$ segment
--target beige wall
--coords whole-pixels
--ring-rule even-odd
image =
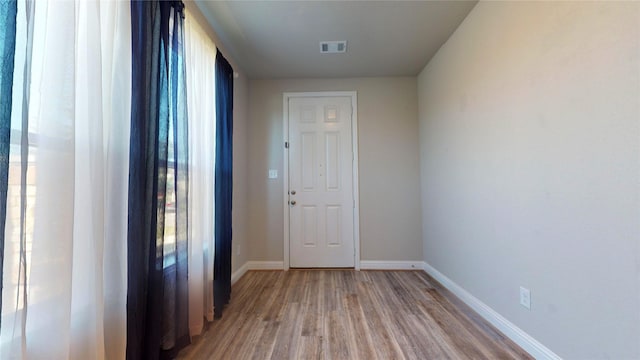
[[[562,357],[569,359],[640,359],[640,162],[640,3],[581,2],[480,2],[419,76],[419,101],[424,257],[428,263]],[[519,306],[518,299],[520,285],[531,289],[531,311]]]
[[[249,211],[248,206],[248,188],[249,184],[248,165],[248,125],[249,103],[249,81],[243,74],[239,74],[239,77],[234,80],[234,118],[233,141],[233,207],[232,218],[233,246],[232,271],[236,271],[249,260],[249,256],[248,229],[249,225],[248,220]]]
[[[247,124],[248,120],[249,94],[248,80],[233,58],[226,53],[225,48],[195,3],[191,1],[185,1],[185,5],[191,14],[205,30],[233,67],[238,76],[234,81],[234,109],[233,154],[233,210],[232,217],[233,245],[232,268],[234,272],[248,261],[249,250],[247,226],[248,212],[248,173],[248,142],[248,131]]]
[[[388,78],[267,80],[250,80],[249,151],[249,235],[251,250],[250,259],[260,261],[283,261],[283,132],[282,123],[283,92],[326,91],[358,91],[358,117],[361,260],[422,260],[422,250],[420,221],[417,96],[416,77]],[[267,179],[268,169],[278,169],[279,179],[271,180]]]

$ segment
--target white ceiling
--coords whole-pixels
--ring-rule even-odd
[[[416,75],[451,35],[477,2],[470,1],[211,1],[196,0],[197,4],[214,29],[227,50],[250,78],[348,77]],[[325,40],[347,40],[347,54],[320,54],[319,42]]]

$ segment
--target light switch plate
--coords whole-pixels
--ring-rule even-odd
[[[522,287],[520,287],[520,304],[524,307],[530,310],[531,308],[531,297],[530,290],[526,288]]]
[[[271,179],[276,179],[278,177],[278,173],[276,169],[270,169],[268,173],[268,178]]]

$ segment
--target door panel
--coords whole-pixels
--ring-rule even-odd
[[[289,207],[290,267],[353,267],[355,262],[354,257],[353,168],[351,102],[351,97],[302,97],[289,99]]]
[[[315,191],[316,186],[318,165],[317,166],[316,133],[306,132],[301,134],[301,155],[300,163],[302,180],[302,189],[305,191]]]
[[[341,183],[340,172],[341,155],[340,150],[340,134],[336,132],[325,133],[325,153],[326,175],[325,177],[326,181],[326,191],[340,191],[340,181]]]
[[[308,247],[315,247],[317,244],[317,224],[318,220],[317,211],[315,206],[302,206],[302,229],[304,234],[303,239],[303,246]]]
[[[328,246],[341,246],[342,242],[341,225],[341,205],[328,205],[326,208],[326,216],[327,242]]]

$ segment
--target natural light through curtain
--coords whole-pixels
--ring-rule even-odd
[[[23,1],[18,2],[18,12],[7,217],[2,316],[0,335],[0,359],[87,359],[124,358],[126,343],[126,258],[128,160],[131,83],[131,40],[129,3],[122,1]],[[33,38],[32,54],[27,45],[29,35]]]
[[[215,118],[215,65],[216,47],[204,30],[187,11],[185,22],[185,46],[188,114],[189,122],[190,157],[189,172],[189,240],[189,318],[190,336],[201,334],[204,324],[204,320],[213,321],[213,315],[214,203]]]

